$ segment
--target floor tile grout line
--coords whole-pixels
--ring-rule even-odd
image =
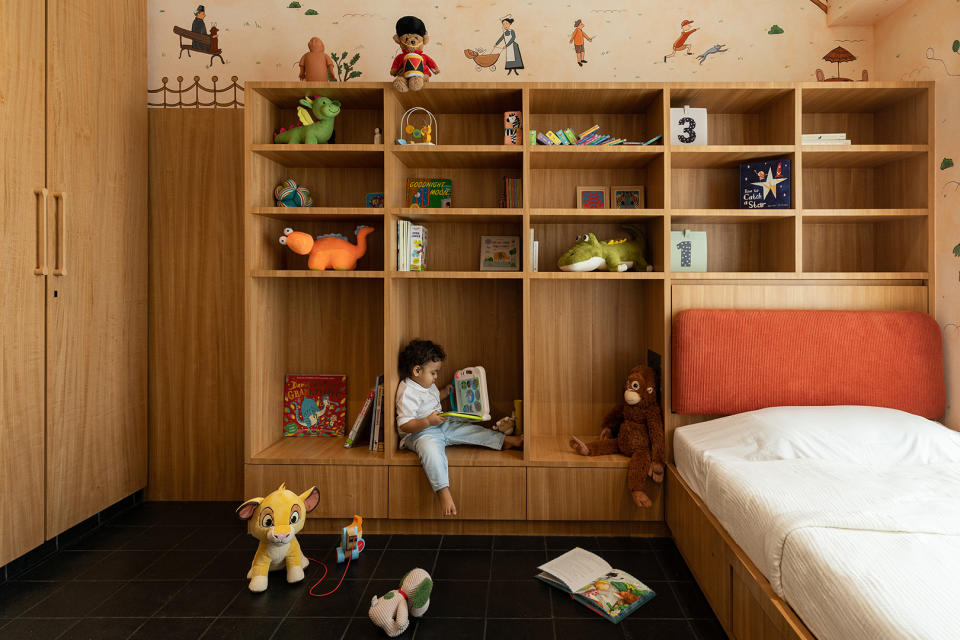
[[[53,639],[56,640],[62,637],[75,627],[80,624],[83,618],[79,618],[74,621],[74,623],[70,625]]]

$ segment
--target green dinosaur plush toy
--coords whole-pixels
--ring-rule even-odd
[[[561,271],[582,272],[601,270],[621,272],[631,269],[637,271],[652,270],[644,256],[646,245],[645,236],[642,229],[631,225],[624,226],[630,237],[600,241],[592,232],[580,235],[575,244],[558,258],[558,266]]]
[[[331,141],[334,133],[334,119],[341,111],[341,102],[325,97],[316,96],[312,98],[306,97],[300,100],[300,106],[297,110],[300,123],[289,128],[282,128],[274,137],[274,143],[285,144],[325,144]]]

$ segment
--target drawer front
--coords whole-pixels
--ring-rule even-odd
[[[307,465],[268,465],[248,464],[245,468],[245,498],[264,496],[275,490],[283,483],[291,490],[301,494],[315,484],[321,495],[318,506],[307,516],[320,518],[337,517],[351,518],[355,513],[367,518],[387,517],[387,471],[385,467],[371,466]]]
[[[523,520],[526,516],[526,474],[524,468],[504,467],[449,467],[450,488],[460,520]],[[389,467],[389,517],[396,519],[440,519],[439,503],[421,467],[417,466],[401,467]]]
[[[653,506],[649,508],[640,508],[635,505],[626,486],[626,468],[560,468],[532,467],[527,469],[528,477],[528,520],[619,520],[633,521],[662,520],[662,485],[648,484],[647,492],[653,502]]]

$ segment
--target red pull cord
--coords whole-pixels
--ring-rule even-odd
[[[317,582],[310,588],[309,593],[312,597],[324,597],[334,594],[341,586],[349,567],[350,562],[352,557],[352,553],[347,556],[347,562],[343,573],[337,585],[331,590],[322,594],[317,594],[313,593],[314,589],[323,581],[326,576],[328,571],[325,563],[316,560],[305,555],[309,560],[323,567],[323,573]],[[359,550],[362,551],[364,547],[362,539],[359,543]]]

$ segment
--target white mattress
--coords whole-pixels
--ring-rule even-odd
[[[779,407],[737,415],[678,429],[673,440],[677,470],[819,640],[898,638],[960,638],[955,612],[960,595],[960,435],[930,421],[893,410],[862,407]]]

